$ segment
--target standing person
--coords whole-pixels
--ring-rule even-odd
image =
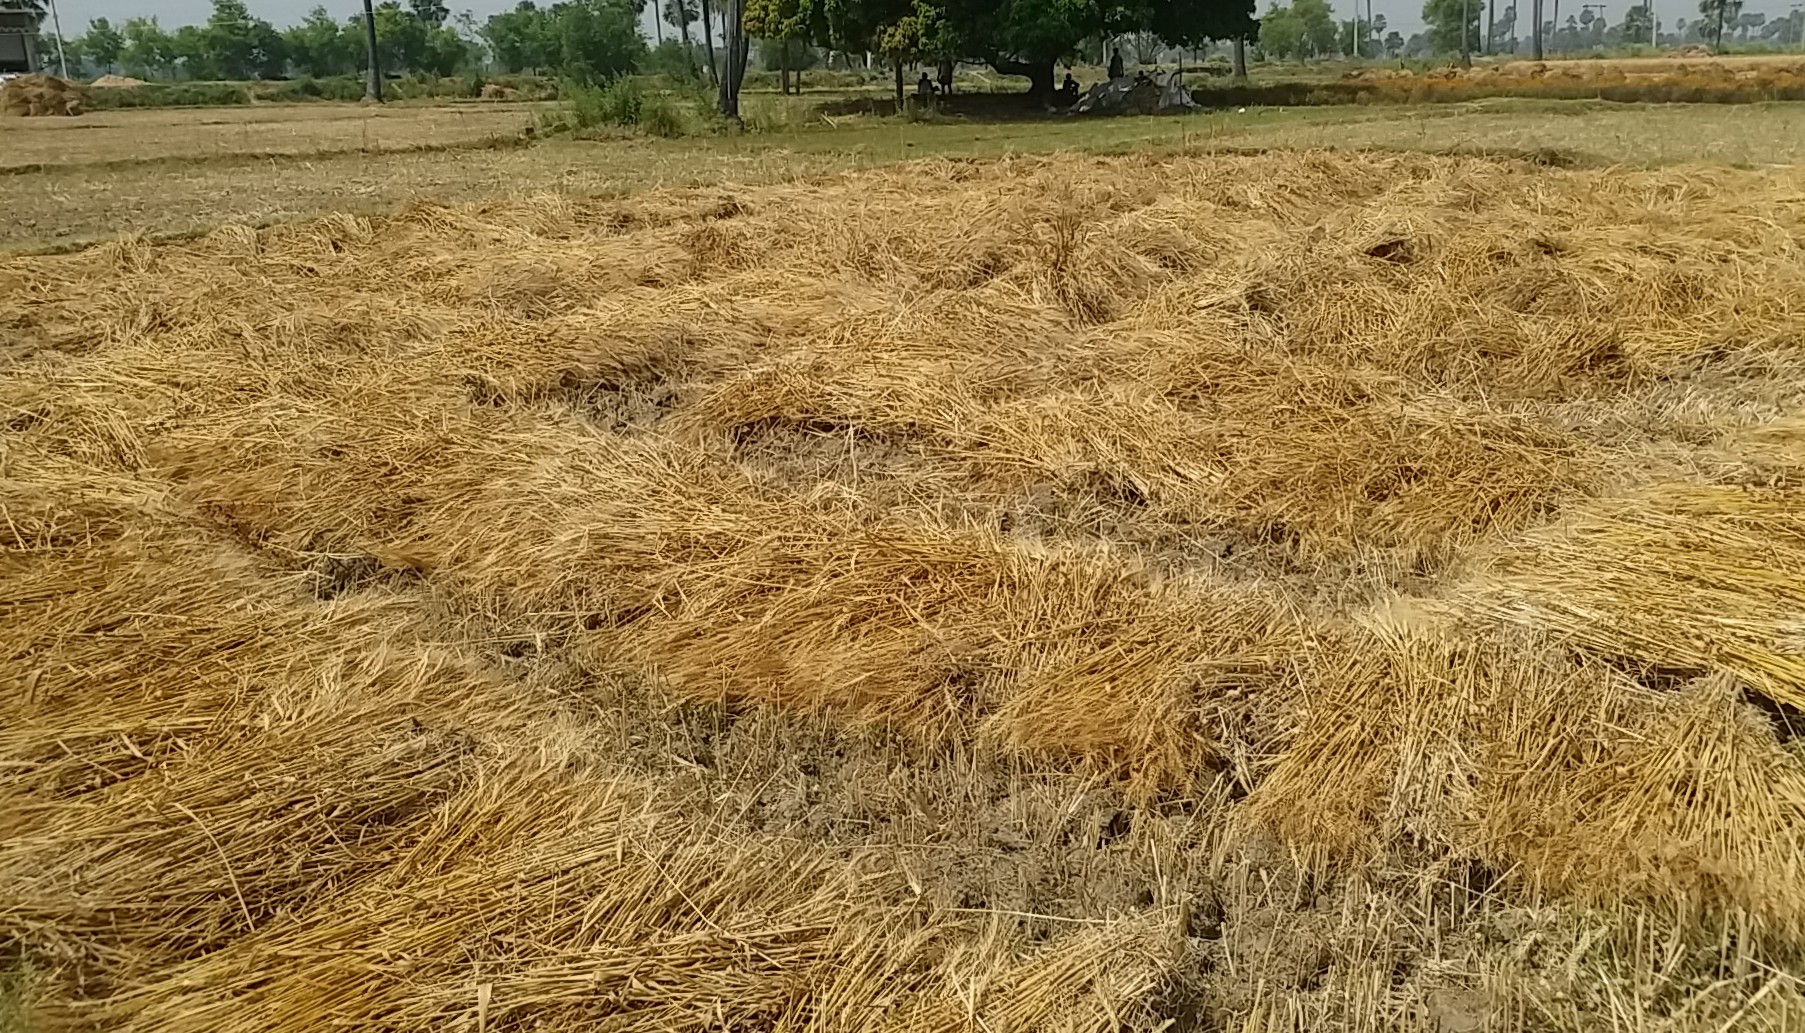
[[[1111,80],[1121,79],[1125,74],[1125,64],[1118,46],[1113,51],[1108,67],[1108,75]]]

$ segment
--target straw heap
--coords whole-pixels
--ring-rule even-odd
[[[71,256],[0,261],[0,600],[12,708],[0,734],[0,1000],[36,1021],[139,1030],[580,1029],[1117,1030],[1187,1023],[1254,1029],[1598,1028],[1628,1006],[1684,1029],[1798,1019],[1796,987],[1720,975],[1787,970],[1805,946],[1805,773],[1794,735],[1805,684],[1797,643],[1805,542],[1792,424],[1803,405],[1799,176],[1791,171],[1562,172],[1497,160],[1319,154],[922,163],[827,183],[591,201],[548,197],[214,233],[176,246],[128,238]]]

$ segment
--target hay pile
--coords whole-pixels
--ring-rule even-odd
[[[1805,405],[1799,172],[1561,172],[1503,160],[1315,154],[924,163],[820,185],[410,207],[385,221],[349,217],[0,263],[0,608],[14,708],[0,728],[0,924],[9,992],[42,1021],[122,1029],[738,1029],[959,1030],[1604,1028],[1630,1014],[1675,1031],[1805,1021],[1793,972],[1805,946],[1805,769],[1794,725],[1805,694],[1795,572],[1805,564],[1794,418]]]
[[[92,81],[91,85],[95,87],[110,88],[132,88],[147,85],[145,80],[132,77],[113,74],[105,74]]]
[[[39,116],[77,116],[84,112],[84,99],[81,89],[77,84],[53,76],[33,74],[15,77],[0,85],[0,114],[34,117]]]

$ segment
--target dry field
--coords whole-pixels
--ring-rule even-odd
[[[1490,66],[1505,74],[1526,75],[1539,69],[1550,75],[1586,76],[1603,74],[1646,75],[1670,75],[1712,70],[1730,74],[1744,72],[1805,71],[1805,54],[1790,54],[1687,56],[1672,55],[1643,57],[1551,59],[1543,62],[1516,60],[1502,61]]]
[[[383,220],[346,215],[159,246],[131,237],[69,256],[0,259],[0,609],[8,715],[0,728],[0,1024],[152,1031],[479,1030],[1368,1031],[1801,1029],[1805,927],[1805,352],[1805,174],[1797,169],[1556,170],[1504,159],[1279,151],[1263,155],[934,161],[799,185],[409,207]]]
[[[113,140],[108,145],[62,151],[64,164],[0,168],[0,250],[63,248],[138,232],[159,236],[188,234],[230,222],[257,225],[340,212],[377,216],[420,196],[442,201],[525,199],[553,193],[577,198],[622,196],[648,189],[733,184],[735,188],[802,180],[924,156],[994,157],[1075,149],[1184,151],[1275,146],[1561,153],[1580,165],[1805,162],[1805,104],[1637,105],[1496,99],[1469,103],[1230,110],[1191,117],[899,124],[894,120],[842,119],[835,128],[807,115],[817,101],[806,98],[776,112],[792,126],[780,131],[674,140],[542,141],[530,147],[469,146],[526,124],[524,111],[497,125],[467,125],[476,136],[437,136],[401,125],[406,118],[437,119],[434,107],[390,106],[374,126],[379,149],[256,156],[279,145],[279,124],[225,138],[231,148],[190,160],[131,161],[151,134],[173,149],[195,122],[270,111],[269,107],[140,113],[159,127],[126,137],[79,129],[91,119],[111,120],[112,112],[75,119],[0,119],[0,155],[24,126],[61,125],[41,138]],[[306,131],[358,133],[345,108],[321,104],[282,109],[325,119]],[[426,138],[439,150],[400,145]]]
[[[261,157],[329,154],[340,152],[376,153],[448,147],[516,134],[531,121],[535,104],[485,102],[441,105],[404,104],[376,107],[348,104],[261,104],[238,107],[125,109],[87,113],[77,118],[11,118],[0,120],[0,172],[34,166],[118,165],[157,161],[201,161],[223,158],[252,161]]]

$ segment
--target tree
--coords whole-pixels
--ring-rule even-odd
[[[1720,49],[1726,22],[1733,24],[1739,18],[1743,4],[1741,0],[1699,0],[1698,9],[1705,21],[1706,31],[1710,32],[1713,49]]]
[[[739,97],[746,69],[749,50],[749,39],[745,28],[746,0],[725,0],[723,15],[725,60],[717,86],[717,112],[736,123],[740,120]]]
[[[678,28],[684,54],[693,61],[693,53],[689,27],[697,20],[698,11],[694,0],[664,0],[659,13],[664,21]]]
[[[1473,0],[1425,0],[1422,9],[1422,18],[1426,25],[1430,46],[1438,53],[1471,52],[1478,40],[1481,5]]]
[[[122,29],[123,46],[119,55],[121,64],[126,72],[137,77],[150,78],[169,77],[175,72],[177,57],[173,37],[162,29],[155,18],[128,18]]]
[[[703,43],[710,81],[718,87],[719,75],[714,46],[714,19],[711,7],[711,0],[699,0],[699,8],[701,16]]]
[[[1291,8],[1274,5],[1259,21],[1259,40],[1262,50],[1268,55],[1277,59],[1296,58],[1301,60],[1307,56],[1304,25]]]
[[[646,55],[647,45],[638,28],[638,7],[630,0],[569,0],[550,9],[553,20],[551,58],[560,75],[585,83],[599,83],[632,72]]]
[[[1646,42],[1650,39],[1650,32],[1652,25],[1650,10],[1645,4],[1627,8],[1621,26],[1621,35],[1624,41],[1629,43]]]
[[[1304,42],[1312,56],[1324,56],[1334,53],[1337,39],[1336,27],[1332,9],[1327,0],[1293,0],[1291,9],[1303,25]]]
[[[790,71],[795,48],[800,46],[804,40],[824,37],[826,33],[825,12],[820,5],[809,0],[744,0],[743,28],[747,35],[774,42],[782,92],[790,92]]]
[[[485,23],[480,34],[487,43],[497,64],[510,73],[542,71],[550,67],[552,46],[551,15],[540,9],[530,0],[521,0],[513,10],[492,16]]]
[[[113,28],[106,17],[92,19],[87,32],[79,40],[81,50],[95,65],[109,73],[113,72],[124,46],[124,38],[118,30]]]
[[[1152,33],[1170,45],[1184,49],[1199,49],[1214,41],[1225,40],[1244,42],[1259,37],[1259,24],[1253,17],[1254,6],[1251,1],[1227,0],[1153,0],[1147,16],[1148,26]]]
[[[428,25],[433,26],[443,25],[449,19],[450,13],[444,0],[408,0],[408,5],[413,16]]]
[[[357,70],[359,42],[354,32],[343,30],[323,6],[315,6],[301,22],[282,33],[292,67],[302,74],[318,77],[350,73]]]
[[[1489,27],[1488,49],[1494,52],[1515,50],[1515,32],[1516,8],[1514,2],[1506,5]]]
[[[196,67],[205,69],[207,77],[236,80],[279,77],[286,68],[286,55],[282,37],[268,22],[251,16],[243,0],[213,0],[212,12],[197,36],[184,38],[186,56],[193,59]]]
[[[1388,58],[1396,58],[1402,53],[1406,42],[1403,36],[1397,30],[1392,30],[1384,37],[1383,44],[1385,53]]]

